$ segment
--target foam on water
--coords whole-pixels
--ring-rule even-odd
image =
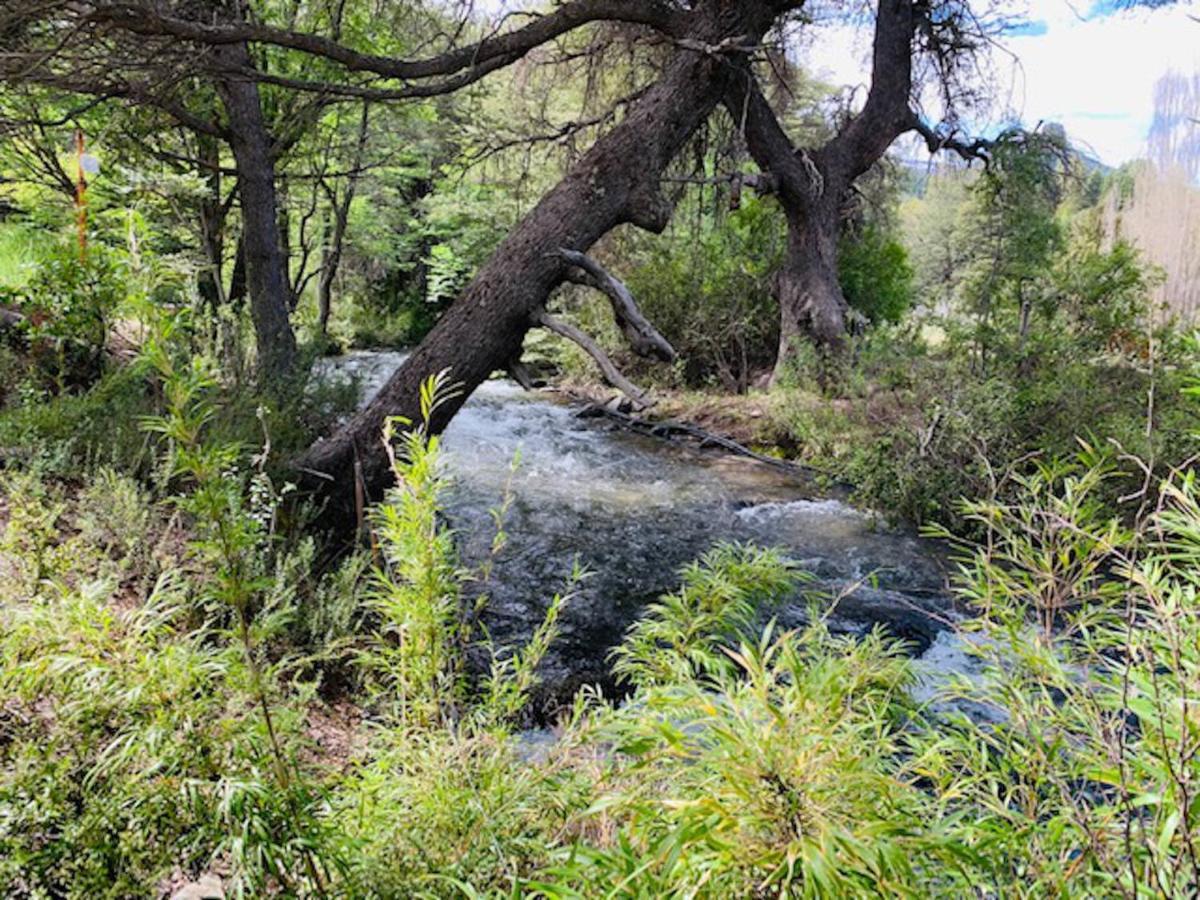
[[[781,519],[804,518],[848,518],[854,520],[867,519],[867,514],[837,499],[826,498],[824,499],[804,499],[787,502],[770,502],[738,510],[738,517],[745,521],[769,521]]]

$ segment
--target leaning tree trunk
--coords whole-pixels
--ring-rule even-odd
[[[261,386],[270,390],[285,390],[293,382],[298,362],[297,345],[289,320],[289,283],[280,238],[274,165],[271,155],[270,136],[264,122],[258,85],[252,80],[236,77],[218,82],[218,90],[229,120],[230,141],[238,172],[238,188],[242,217],[241,256],[256,338],[258,375]],[[245,45],[219,46],[212,51],[221,64],[232,70],[249,68],[251,60]]]
[[[326,520],[333,525],[351,520],[357,463],[367,495],[376,497],[393,480],[380,438],[385,420],[392,415],[417,420],[420,384],[431,375],[445,371],[459,392],[435,411],[431,429],[441,431],[475,388],[493,373],[519,358],[526,332],[536,324],[552,291],[566,279],[570,267],[560,250],[584,251],[614,227],[627,222],[658,233],[666,227],[673,209],[660,190],[660,179],[666,167],[719,102],[733,73],[745,70],[744,53],[729,46],[733,43],[757,44],[774,19],[772,4],[711,0],[698,8],[691,37],[697,49],[680,50],[657,82],[631,105],[625,118],[596,144],[504,240],[462,295],[371,403],[331,437],[314,445],[296,464],[305,486],[328,499]]]

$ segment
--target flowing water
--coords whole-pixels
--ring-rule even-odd
[[[887,528],[873,516],[819,492],[799,476],[748,459],[630,433],[608,420],[578,417],[578,410],[546,394],[528,393],[509,381],[491,381],[480,387],[456,417],[444,436],[445,457],[454,485],[447,514],[458,534],[466,563],[477,563],[488,556],[495,528],[490,511],[500,503],[510,479],[513,501],[504,525],[510,540],[493,569],[484,621],[498,646],[519,646],[539,621],[551,597],[564,586],[577,562],[592,573],[562,615],[561,632],[541,671],[548,705],[561,701],[582,684],[611,685],[606,656],[648,602],[677,586],[679,568],[721,541],[747,541],[780,548],[817,579],[805,588],[840,598],[830,620],[835,630],[860,634],[880,623],[911,643],[925,673],[926,687],[946,672],[968,670],[971,664],[945,626],[955,614],[945,586],[945,565],[938,546],[906,532]],[[362,384],[364,401],[373,396],[404,358],[399,352],[362,352],[323,362],[325,378],[353,378]],[[812,597],[799,596],[769,611],[786,627],[802,622]]]

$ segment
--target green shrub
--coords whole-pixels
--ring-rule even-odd
[[[1200,606],[1196,602],[1200,516],[1196,479],[1190,473],[1145,487],[1140,514],[1130,528],[1111,517],[1100,491],[1112,473],[1104,467],[1084,465],[1064,469],[1042,468],[1022,481],[1018,502],[990,500],[967,504],[963,510],[987,533],[985,543],[964,549],[959,592],[980,616],[966,622],[964,640],[980,659],[981,675],[961,682],[945,695],[995,712],[988,723],[959,716],[923,736],[920,767],[946,816],[960,810],[955,835],[974,860],[958,884],[962,891],[984,883],[1018,896],[1185,896],[1200,882],[1193,842],[1200,809],[1194,801],[1194,781],[1200,776],[1191,706],[1200,669]]]
[[[898,323],[912,306],[914,297],[914,273],[904,246],[878,226],[870,226],[857,233],[844,235],[839,245],[838,262],[839,278],[844,295],[851,308],[863,315],[870,323]]]
[[[911,711],[904,691],[912,674],[898,647],[875,634],[862,641],[831,637],[819,616],[814,626],[792,634],[766,629],[760,638],[722,649],[706,641],[726,635],[727,620],[710,621],[718,630],[699,642],[684,636],[690,625],[677,619],[670,598],[648,614],[649,624],[637,626],[621,653],[626,671],[655,673],[624,706],[599,715],[593,740],[613,747],[595,801],[582,818],[585,832],[606,837],[564,848],[547,896],[587,897],[601,885],[613,897],[684,897],[921,895],[920,884],[932,882],[952,849],[937,825],[925,819],[926,798],[904,759],[903,725]],[[704,574],[705,580],[733,585],[747,577],[760,588],[778,584],[778,561],[769,555],[740,558],[723,550]],[[670,667],[666,678],[660,657],[676,653],[642,637],[649,630],[681,649],[685,665]]]
[[[778,307],[772,292],[772,275],[781,261],[785,244],[784,224],[780,213],[770,200],[743,198],[741,207],[713,224],[708,216],[694,228],[684,225],[648,248],[649,259],[629,274],[628,283],[646,315],[681,354],[683,383],[693,387],[717,383],[728,390],[745,391],[754,372],[771,367],[778,344]]]

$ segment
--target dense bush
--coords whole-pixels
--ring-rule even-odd
[[[850,306],[872,323],[898,323],[913,304],[913,272],[904,245],[877,225],[871,225],[856,233],[851,232],[844,236],[839,247],[839,278],[843,292]]]
[[[769,200],[743,199],[741,207],[714,223],[706,216],[695,233],[684,223],[662,241],[648,245],[648,259],[631,272],[627,281],[649,319],[656,325],[680,353],[683,383],[690,386],[719,385],[725,389],[744,393],[753,374],[771,366],[778,343],[778,311],[772,295],[772,277],[782,257],[785,239],[782,217]]]
[[[71,387],[88,386],[103,372],[104,351],[112,318],[126,297],[128,272],[123,272],[120,257],[101,246],[93,247],[86,259],[80,259],[78,248],[65,243],[53,244],[53,252],[44,253],[35,271],[20,287],[0,288],[0,304],[25,317],[20,327],[29,364],[26,380],[29,389],[60,393]]]

